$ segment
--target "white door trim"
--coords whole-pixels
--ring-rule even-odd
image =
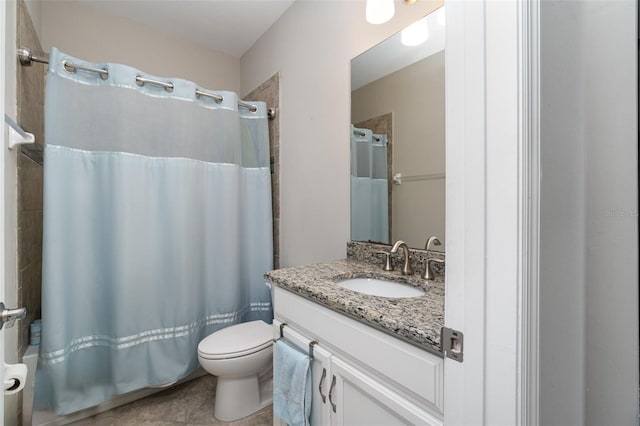
[[[538,372],[538,199],[538,4],[537,0],[477,1],[447,0],[446,66],[447,136],[447,251],[445,325],[464,332],[464,363],[445,360],[445,425],[507,424],[512,425],[537,424]]]
[[[519,344],[518,387],[519,396],[518,419],[520,425],[537,425],[539,421],[539,276],[540,196],[540,124],[539,120],[540,94],[539,86],[540,78],[539,68],[540,64],[539,38],[540,22],[539,18],[540,8],[540,0],[531,0],[520,3],[520,58],[521,124],[520,185],[522,193],[520,197],[522,222],[521,227],[521,241],[520,298],[519,302],[521,319]]]
[[[473,253],[484,253],[485,230],[485,170],[484,70],[483,3],[458,0],[447,0],[446,5],[446,60],[445,73],[446,103],[446,276],[445,325],[464,332],[464,363],[459,363],[445,358],[444,421],[446,425],[482,424],[484,420],[483,408],[484,386],[484,356],[485,266],[482,256],[474,256]],[[469,308],[474,308],[473,315]]]

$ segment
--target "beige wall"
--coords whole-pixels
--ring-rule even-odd
[[[354,123],[390,112],[393,114],[393,174],[400,173],[404,176],[410,176],[430,174],[440,174],[445,172],[445,129],[444,50],[438,53],[360,88],[352,93],[351,117]],[[393,187],[392,241],[402,239],[412,247],[423,247],[429,236],[435,235],[445,242],[445,179],[408,182]]]
[[[345,242],[350,239],[349,152],[350,101],[350,60],[354,57],[440,6],[443,1],[420,1],[410,7],[396,1],[396,14],[392,20],[383,25],[370,25],[365,20],[365,1],[297,1],[241,59],[242,90],[250,90],[275,73],[280,71],[281,111],[280,155],[281,201],[281,266],[289,266],[344,257],[346,253]]]
[[[41,12],[41,42],[46,52],[54,46],[73,56],[92,62],[110,62],[123,63],[160,77],[176,77],[193,81],[207,89],[240,91],[240,60],[229,55],[206,48],[124,18],[112,16],[90,6],[83,2],[57,0],[43,2]],[[270,73],[260,83],[274,74]]]

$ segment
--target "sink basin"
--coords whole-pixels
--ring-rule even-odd
[[[383,297],[404,298],[408,298],[421,296],[425,294],[425,291],[405,284],[373,278],[355,278],[340,281],[336,283],[339,286],[354,291],[366,294]]]

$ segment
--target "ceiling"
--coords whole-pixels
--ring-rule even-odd
[[[253,45],[292,4],[296,0],[117,0],[83,0],[89,5],[116,16],[125,17],[148,26],[156,28],[211,49],[229,54],[235,57],[240,57]]]

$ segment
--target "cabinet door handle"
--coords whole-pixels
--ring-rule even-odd
[[[333,375],[331,384],[328,397],[329,397],[329,399],[333,412],[336,413],[336,405],[333,401],[333,392],[335,388],[336,383],[336,379],[335,375]]]
[[[323,368],[323,370],[320,382],[319,383],[318,389],[321,397],[322,399],[323,404],[326,403],[326,395],[323,394],[323,388],[322,390],[324,379],[325,381],[326,375],[326,368]]]

